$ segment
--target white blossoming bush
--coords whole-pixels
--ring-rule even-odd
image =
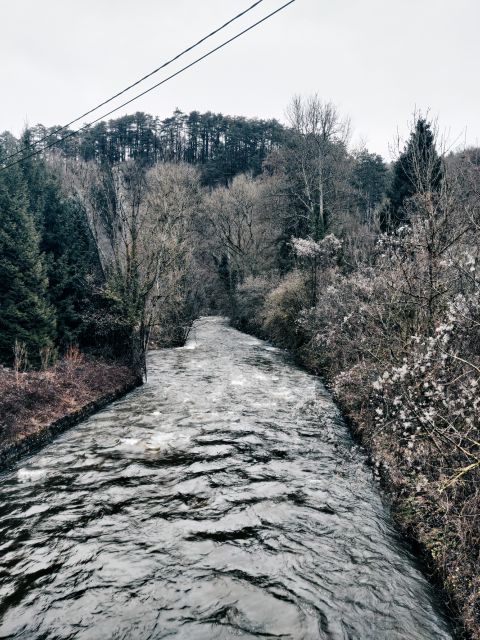
[[[319,266],[328,267],[338,256],[342,247],[342,241],[333,234],[328,234],[321,240],[317,242],[310,238],[292,238],[292,244],[295,254],[298,258],[302,258],[311,260],[315,258]]]
[[[449,461],[442,470],[436,454],[434,467],[427,470],[434,477],[438,476],[445,487],[454,485],[467,474],[477,470],[480,464],[480,398],[479,391],[480,373],[478,353],[471,349],[478,324],[475,317],[478,309],[478,299],[467,301],[463,296],[458,296],[450,305],[443,323],[439,323],[433,336],[427,337],[412,336],[410,351],[402,364],[388,369],[374,381],[372,387],[378,404],[376,422],[379,431],[394,433],[396,442],[404,449],[405,462],[410,466],[427,466],[432,462],[431,453],[441,453],[442,461]],[[447,470],[453,470],[449,478]]]
[[[298,238],[292,237],[292,245],[296,256],[300,258],[305,258],[312,259],[318,256],[321,252],[321,245],[310,238]]]
[[[340,392],[340,387],[345,388],[350,378],[357,387],[354,395],[357,400],[363,401],[368,392],[369,385],[377,376],[377,368],[381,363],[390,361],[392,350],[399,353],[403,350],[407,332],[406,324],[411,312],[408,304],[401,304],[401,293],[397,287],[392,287],[387,271],[376,271],[371,267],[346,275],[337,268],[322,272],[318,289],[316,306],[303,311],[298,321],[309,340],[304,350],[308,364],[317,370],[322,370],[336,391]],[[357,375],[362,376],[362,384],[358,387]]]

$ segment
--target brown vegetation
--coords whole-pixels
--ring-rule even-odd
[[[73,413],[91,402],[135,383],[135,377],[127,367],[111,364],[98,360],[84,359],[76,350],[71,350],[65,359],[61,361],[55,366],[42,371],[20,372],[0,367],[0,450],[11,444],[18,442],[40,432],[58,419]]]

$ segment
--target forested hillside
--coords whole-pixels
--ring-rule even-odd
[[[420,115],[415,117],[410,135],[390,167],[381,156],[351,145],[350,123],[334,106],[315,97],[293,99],[288,108],[288,124],[212,114],[176,112],[166,121],[141,113],[101,123],[52,147],[57,128],[32,127],[18,140],[6,132],[0,140],[0,210],[0,362],[14,370],[45,367],[75,347],[89,355],[127,364],[137,373],[144,372],[147,346],[182,345],[192,320],[202,313],[229,314],[238,327],[262,336],[291,351],[309,368],[323,376],[367,448],[392,496],[398,520],[422,548],[474,638],[479,638],[480,435],[478,385],[480,378],[479,306],[480,152],[475,148],[447,154],[439,147],[436,125]],[[32,149],[45,151],[31,158]]]
[[[66,131],[62,128],[37,126],[29,130],[29,142],[47,146],[61,139],[57,147],[67,157],[78,160],[112,164],[133,160],[149,166],[159,162],[184,162],[200,166],[202,183],[207,185],[226,184],[239,172],[251,172],[257,175],[261,172],[263,162],[272,151],[280,146],[284,136],[284,127],[274,119],[268,121],[227,116],[221,114],[192,112],[186,115],[177,109],[171,117],[163,120],[141,112],[97,124],[65,140]]]
[[[176,111],[171,118],[162,121],[142,113],[99,124],[60,143],[40,157],[29,158],[1,172],[0,187],[3,200],[2,213],[2,253],[6,258],[2,283],[6,303],[2,308],[1,359],[11,365],[15,340],[27,348],[31,364],[38,364],[41,350],[64,350],[72,343],[110,355],[118,356],[128,350],[125,344],[132,339],[124,322],[129,313],[117,313],[119,301],[112,292],[104,287],[107,276],[113,278],[110,261],[114,255],[104,256],[95,233],[112,233],[113,228],[103,229],[109,216],[135,216],[134,209],[141,204],[130,200],[154,189],[154,198],[164,197],[169,189],[192,190],[185,197],[197,200],[202,185],[227,184],[238,173],[260,174],[265,158],[279,146],[283,136],[283,127],[273,120],[268,122],[197,112],[186,115]],[[25,131],[20,141],[7,132],[0,138],[0,154],[15,160],[51,145],[58,127],[45,128],[39,125]],[[123,250],[137,232],[129,228],[130,239],[108,238],[112,243],[123,242]],[[193,213],[183,225],[192,233]],[[199,168],[189,172],[182,164],[189,163]],[[171,219],[175,213],[170,209],[164,213]],[[125,232],[131,221],[124,218]],[[124,205],[131,208],[129,212],[119,210]],[[132,273],[122,273],[123,278],[133,277]],[[165,167],[152,172],[154,165]],[[181,341],[182,329],[176,339]],[[137,181],[134,188],[131,176]],[[168,196],[173,200],[178,193]]]

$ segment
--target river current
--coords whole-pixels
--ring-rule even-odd
[[[229,327],[226,319],[206,317],[196,321],[186,347],[150,353],[148,383],[53,441],[49,446],[0,475],[0,638],[39,640],[141,640],[167,638],[201,640],[261,638],[355,640],[440,640],[452,637],[434,593],[394,527],[362,452],[353,442],[334,404],[319,380],[295,366],[283,352]]]

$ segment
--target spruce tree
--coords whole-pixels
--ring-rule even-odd
[[[48,298],[55,311],[57,322],[55,341],[61,352],[70,345],[79,342],[83,328],[88,301],[91,294],[90,283],[98,278],[99,272],[98,257],[83,208],[74,198],[68,196],[63,192],[59,179],[47,165],[43,159],[35,158],[24,161],[20,166],[27,192],[30,211],[34,213],[37,228],[39,232],[40,249],[44,257],[48,282]],[[25,142],[28,131],[23,138]]]
[[[353,185],[356,191],[356,197],[359,209],[362,213],[365,220],[369,220],[375,208],[380,204],[386,193],[388,180],[388,168],[380,155],[363,150],[356,156],[353,171]]]
[[[29,363],[34,366],[39,363],[42,349],[53,346],[53,339],[55,331],[55,314],[48,302],[46,270],[39,246],[39,237],[35,227],[35,222],[28,209],[28,199],[21,172],[16,166],[0,171],[0,362],[10,366],[13,362],[15,342],[23,343],[27,350]]]
[[[403,152],[393,166],[393,179],[388,193],[389,204],[384,210],[381,222],[383,231],[393,230],[408,222],[408,214],[406,208],[407,200],[419,192],[438,191],[442,181],[442,163],[435,146],[435,138],[430,124],[425,118],[419,118]]]

